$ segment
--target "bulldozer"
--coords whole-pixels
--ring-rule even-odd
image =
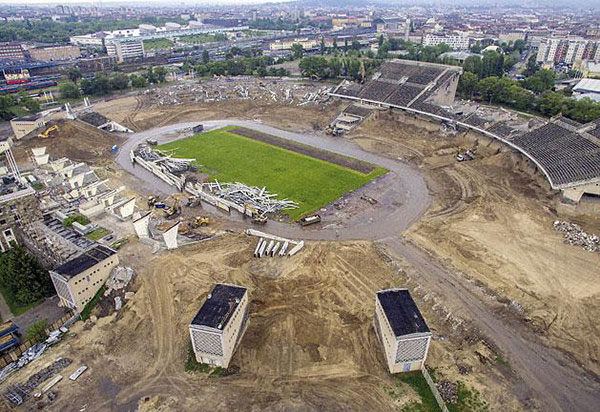
[[[168,196],[165,203],[166,206],[163,210],[164,214],[167,219],[171,219],[181,214],[181,200],[186,198],[186,196],[176,193],[178,194],[172,194]],[[166,205],[168,201],[172,201],[170,206]]]
[[[267,222],[267,218],[264,214],[260,214],[258,210],[253,206],[247,203],[244,203],[244,208],[246,212],[250,212],[250,216],[252,217],[252,223],[257,224],[266,224]],[[244,213],[244,217],[248,214]]]
[[[37,135],[38,138],[44,139],[58,136],[59,128],[56,124],[52,126],[48,127],[45,131]]]
[[[201,227],[207,226],[213,223],[213,219],[209,218],[211,217],[203,216],[199,216],[195,217],[195,224]]]

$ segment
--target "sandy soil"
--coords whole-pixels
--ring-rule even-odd
[[[58,356],[69,356],[75,361],[63,374],[68,375],[82,363],[91,367],[76,383],[65,380],[55,386],[60,398],[46,410],[78,410],[87,405],[86,410],[129,410],[141,402],[143,410],[197,410],[200,401],[204,410],[242,410],[251,404],[254,410],[396,410],[396,406],[416,398],[410,387],[400,387],[393,398],[383,390],[395,383],[386,371],[381,350],[372,326],[373,291],[403,284],[403,277],[385,264],[377,250],[368,243],[311,243],[301,254],[289,259],[255,259],[251,257],[255,239],[241,235],[226,235],[215,240],[153,257],[149,262],[149,247],[135,242],[123,249],[122,260],[139,269],[134,286],[136,293],[121,312],[97,321],[77,324],[73,329],[78,335],[50,351],[44,358],[48,362]],[[234,374],[220,379],[184,372],[184,365],[189,336],[186,328],[214,282],[230,282],[248,286],[251,298],[249,327],[232,361]],[[431,347],[430,366],[444,368],[444,375],[460,379],[481,390],[492,405],[510,405],[511,411],[520,408],[516,400],[504,391],[501,372],[493,364],[491,352],[477,340],[468,342],[445,325],[439,325],[430,304],[420,300],[425,315],[437,336]],[[30,374],[34,363],[12,375],[10,381],[15,382]],[[469,372],[459,376],[458,370],[444,365],[460,365]]]
[[[397,123],[382,115],[380,119],[368,121],[353,134],[360,146],[408,159],[426,169],[429,189],[435,194],[434,203],[426,216],[409,230],[408,236],[419,245],[439,256],[449,266],[458,269],[482,284],[501,302],[506,302],[512,313],[525,322],[550,344],[568,352],[582,365],[596,374],[600,373],[600,334],[598,328],[600,286],[596,276],[600,254],[587,252],[580,248],[563,244],[560,234],[552,229],[552,222],[557,219],[573,220],[571,216],[557,212],[558,195],[549,191],[547,183],[538,176],[532,176],[520,157],[483,138],[464,133],[452,139],[442,138],[433,125],[407,116],[403,119],[406,126],[398,130]],[[459,163],[453,159],[458,147],[476,148],[477,156],[475,161]],[[599,231],[600,217],[578,216],[575,220],[590,232]]]

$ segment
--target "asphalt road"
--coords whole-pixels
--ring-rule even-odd
[[[307,231],[297,226],[272,222],[263,230],[281,236],[317,240],[379,240],[391,256],[405,259],[420,273],[422,285],[443,297],[445,302],[460,316],[472,320],[476,327],[502,350],[517,378],[511,380],[512,391],[523,401],[534,399],[542,411],[596,411],[600,409],[600,382],[597,376],[585,371],[564,353],[546,346],[524,325],[502,315],[487,297],[477,291],[464,277],[445,268],[422,250],[403,240],[401,233],[425,213],[430,204],[430,197],[424,180],[419,170],[398,161],[363,151],[355,144],[345,139],[302,135],[277,129],[257,122],[230,119],[226,120],[204,122],[205,128],[209,129],[230,125],[238,125],[269,133],[376,164],[386,168],[399,177],[397,192],[400,206],[395,210],[351,227],[340,227],[329,230]],[[171,193],[175,190],[156,178],[144,169],[131,165],[128,152],[139,143],[148,138],[157,138],[161,143],[177,139],[176,131],[198,123],[182,123],[129,135],[117,158],[117,162],[126,170],[141,180],[146,188],[155,192]]]

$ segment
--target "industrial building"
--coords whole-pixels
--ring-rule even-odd
[[[451,35],[440,35],[428,34],[423,37],[422,46],[435,46],[439,45],[443,43],[448,45],[454,50],[468,50],[470,45],[470,38],[461,34]]]
[[[96,245],[96,246],[84,252],[78,256],[50,271],[51,278],[60,301],[60,305],[73,309],[76,313],[81,313],[87,303],[90,302],[96,293],[104,284],[108,278],[113,268],[118,265],[119,259],[116,251],[104,245]]]
[[[16,139],[20,139],[31,132],[46,125],[46,122],[40,114],[36,114],[31,116],[19,117],[15,118],[10,121],[10,124]]]
[[[0,61],[5,60],[9,60],[24,61],[26,57],[24,49],[21,43],[0,43]]]
[[[200,363],[227,368],[235,350],[239,344],[248,324],[248,293],[246,288],[239,286],[227,284],[216,284],[189,326],[191,340],[196,359]]]
[[[73,45],[65,45],[61,46],[39,47],[34,48],[30,48],[28,51],[30,56],[32,60],[39,61],[53,61],[77,59],[81,56],[81,51],[79,46]]]
[[[394,288],[376,292],[374,319],[374,328],[382,344],[390,373],[408,372],[423,369],[428,352],[432,334],[429,329],[419,310],[407,289]]]
[[[124,41],[116,40],[106,41],[105,45],[108,56],[117,56],[117,62],[120,63],[134,59],[138,58],[142,58],[145,56],[145,52],[142,40],[128,40]]]

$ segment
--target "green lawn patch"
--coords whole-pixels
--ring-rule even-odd
[[[143,42],[144,50],[148,51],[151,50],[162,49],[166,49],[170,48],[174,46],[174,44],[171,40],[164,38],[157,38],[159,39],[154,39],[144,40]]]
[[[216,34],[202,34],[186,36],[179,37],[179,42],[183,43],[194,44],[200,44],[214,42],[219,42],[227,40],[227,35],[220,33]]]
[[[196,159],[201,171],[209,174],[211,179],[215,179],[221,182],[240,182],[254,186],[264,186],[270,191],[277,194],[280,199],[287,198],[299,203],[300,208],[287,211],[288,216],[295,220],[314,212],[345,194],[361,187],[373,179],[386,173],[386,169],[376,168],[367,174],[289,150],[229,132],[237,127],[227,127],[159,146],[158,149],[172,152],[175,157]]]
[[[98,228],[86,234],[85,237],[93,241],[97,241],[102,238],[110,234],[112,232],[102,227],[98,227]]]
[[[82,215],[78,214],[75,214],[64,219],[63,224],[68,227],[72,226],[74,222],[78,222],[80,224],[85,226],[86,225],[90,223],[90,220],[86,217]]]
[[[185,366],[185,371],[190,372],[198,373],[202,373],[206,374],[211,377],[220,377],[225,375],[226,369],[219,367],[214,367],[210,365],[202,363],[197,362],[193,349],[191,342],[189,342],[187,349],[187,356]]]
[[[106,285],[102,285],[102,287],[98,290],[94,296],[86,305],[80,314],[80,318],[85,321],[89,318],[91,313],[94,308],[98,303],[102,297],[106,289]]]
[[[0,291],[11,312],[14,316],[18,316],[26,312],[40,304],[45,300],[43,299],[39,300],[39,301],[27,304],[22,306],[17,303],[16,302],[11,292],[0,283]]]
[[[404,406],[402,410],[404,412],[437,412],[441,410],[427,382],[420,371],[414,371],[398,374],[397,378],[399,381],[408,385],[419,395],[421,402],[419,403],[412,403]]]
[[[448,410],[452,412],[470,411],[477,412],[485,412],[489,410],[489,407],[482,394],[475,389],[468,387],[465,383],[458,381],[458,400],[456,404],[447,404]]]

